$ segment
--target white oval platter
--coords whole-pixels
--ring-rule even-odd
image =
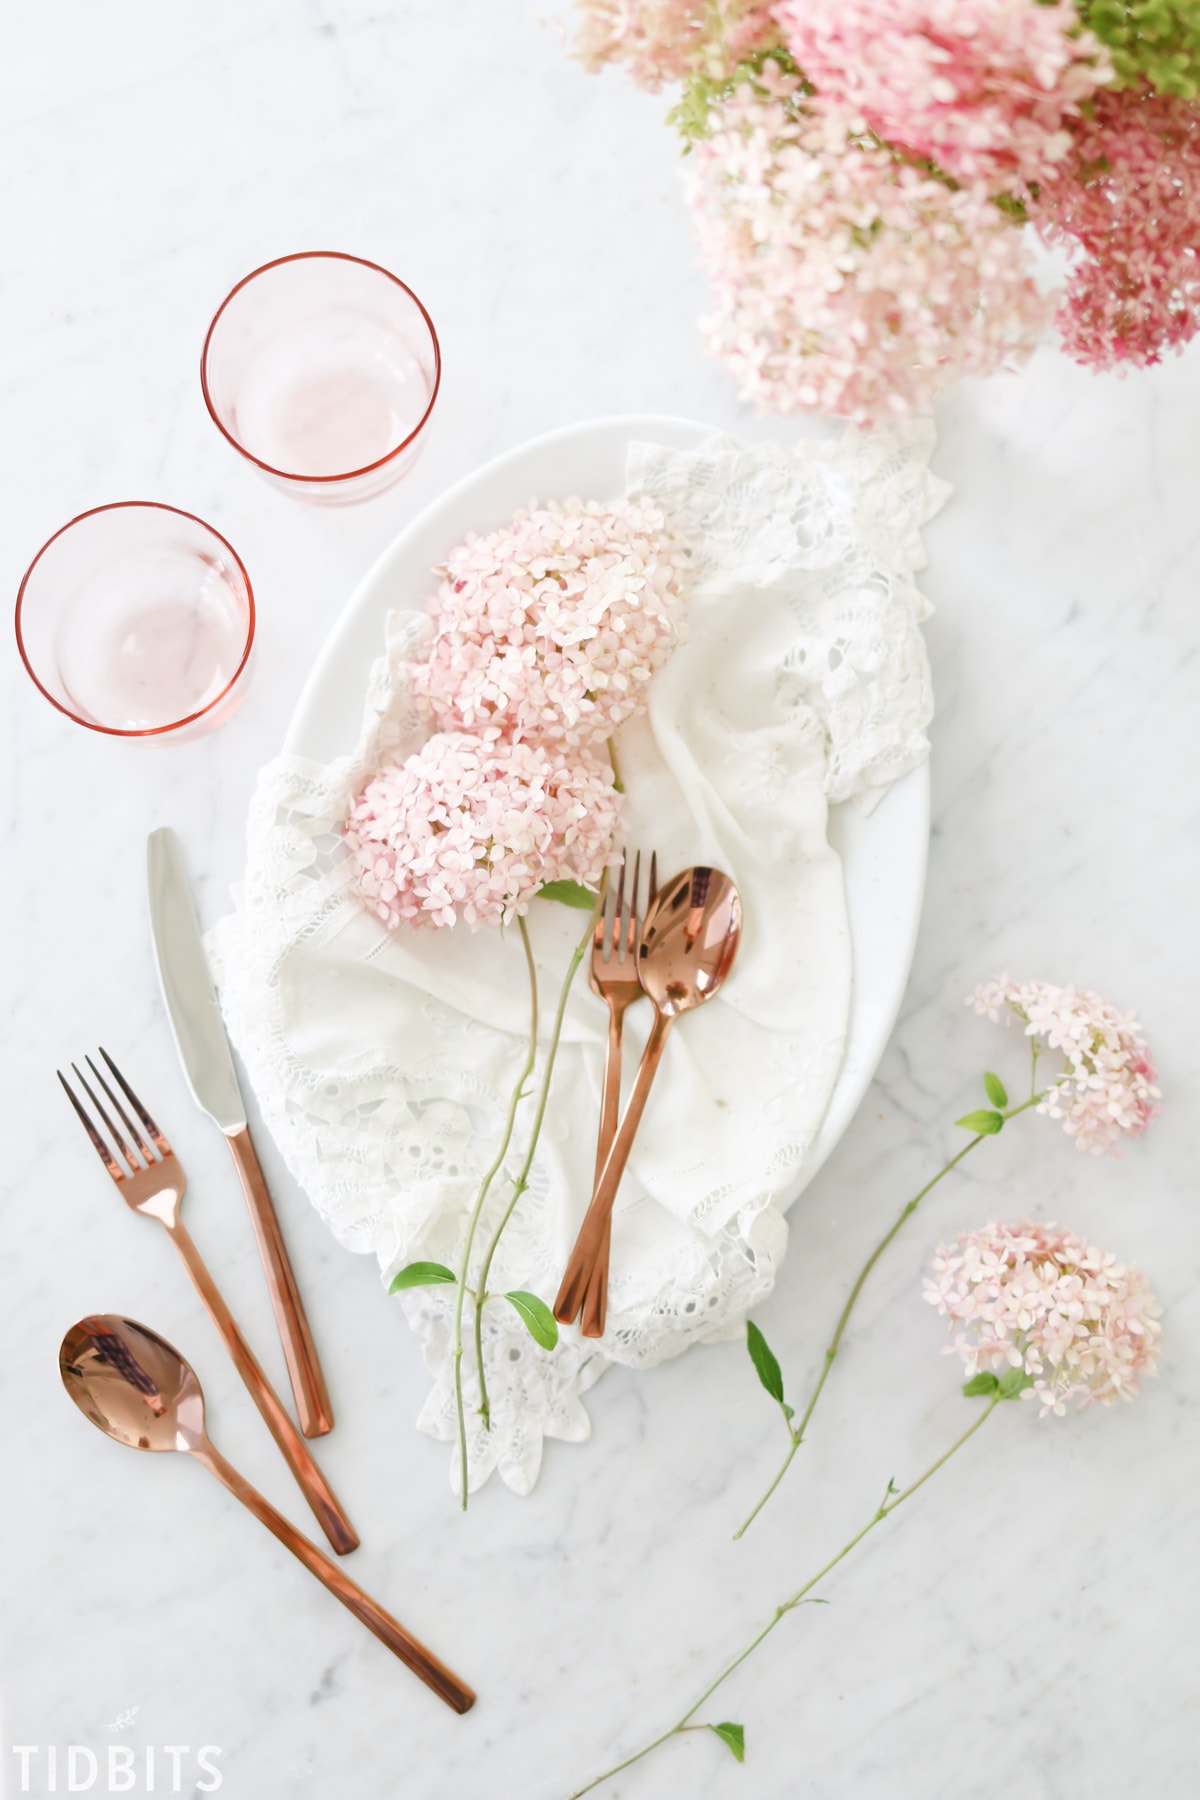
[[[284,751],[325,763],[346,752],[357,740],[369,668],[383,649],[385,615],[393,608],[419,609],[431,588],[430,571],[467,532],[490,530],[533,499],[581,497],[604,499],[622,492],[627,445],[638,439],[691,450],[713,434],[713,427],[668,417],[614,416],[561,429],[527,443],[490,462],[448,490],[395,538],[355,590],[319,655],[298,702],[285,740]],[[894,1024],[908,978],[921,910],[929,835],[929,775],[927,763],[900,779],[867,817],[848,804],[830,809],[830,838],[843,863],[853,960],[852,1000],[844,1058],[823,1124],[797,1178],[796,1193],[808,1184],[837,1143],[863,1099]]]

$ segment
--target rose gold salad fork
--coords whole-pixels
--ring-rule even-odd
[[[615,897],[598,920],[594,931],[589,977],[591,988],[609,1007],[609,1022],[594,1180],[598,1183],[618,1128],[624,1015],[629,1006],[644,996],[637,965],[644,909],[639,911],[640,852],[636,853],[628,904],[625,900],[627,858],[622,855]],[[606,1304],[611,1222],[609,1217],[595,1265],[575,1249],[561,1283],[554,1310],[559,1321],[571,1322],[582,1309],[581,1330],[583,1335],[602,1336]],[[657,856],[651,853],[646,909],[653,903],[657,889]]]
[[[158,1221],[167,1231],[209,1315],[222,1336],[241,1377],[322,1528],[340,1555],[358,1547],[357,1534],[238,1327],[181,1219],[180,1208],[186,1185],[184,1172],[168,1141],[103,1047],[100,1054],[154,1147],[153,1151],[91,1056],[84,1059],[137,1148],[130,1147],[77,1063],[70,1066],[112,1141],[111,1146],[60,1070],[56,1072],[99,1157],[130,1208]]]

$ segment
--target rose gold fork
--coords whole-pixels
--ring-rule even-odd
[[[598,918],[594,933],[589,978],[592,989],[609,1007],[609,1023],[594,1182],[598,1182],[617,1132],[620,1096],[623,1020],[628,1007],[644,995],[638,974],[638,951],[643,913],[639,911],[640,852],[636,854],[628,908],[625,904],[626,859],[623,855],[614,905]],[[581,1253],[577,1242],[561,1284],[554,1308],[558,1320],[570,1323],[582,1309],[581,1330],[583,1335],[602,1336],[606,1304],[611,1226],[611,1216],[606,1222],[600,1250],[595,1262]],[[657,888],[657,853],[651,855],[647,907],[653,901]]]
[[[90,1056],[84,1059],[133,1141],[136,1151],[127,1143],[90,1083],[74,1062],[71,1068],[112,1140],[116,1155],[60,1070],[56,1072],[99,1157],[131,1209],[158,1221],[168,1232],[209,1315],[222,1336],[241,1377],[322,1528],[340,1555],[358,1547],[357,1534],[238,1327],[181,1219],[180,1208],[186,1185],[184,1171],[171,1146],[104,1048],[99,1052],[155,1147],[153,1151]]]

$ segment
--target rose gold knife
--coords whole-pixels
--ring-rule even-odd
[[[245,1111],[175,832],[165,827],[151,832],[147,846],[149,902],[157,971],[178,1054],[196,1103],[219,1126],[230,1148],[246,1198],[281,1339],[302,1432],[307,1438],[323,1435],[332,1428],[333,1418],[326,1386],[279,1223],[249,1132]]]

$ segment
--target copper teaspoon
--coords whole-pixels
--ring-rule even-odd
[[[344,1605],[449,1706],[461,1715],[474,1704],[475,1694],[359,1587],[329,1557],[305,1538],[218,1453],[206,1434],[202,1390],[191,1366],[168,1342],[147,1327],[115,1315],[92,1315],[76,1323],[61,1341],[59,1371],[68,1393],[85,1417],[119,1443],[150,1452],[182,1451],[192,1456],[220,1480]]]
[[[740,940],[742,921],[741,899],[732,880],[720,871],[702,865],[683,872],[660,890],[647,913],[639,948],[638,970],[642,986],[655,1007],[655,1018],[622,1121],[596,1186],[556,1300],[555,1316],[568,1323],[582,1310],[581,1333],[594,1338],[603,1335],[606,1312],[606,1272],[609,1219],[620,1181],[671,1026],[679,1016],[711,999],[727,976]]]

